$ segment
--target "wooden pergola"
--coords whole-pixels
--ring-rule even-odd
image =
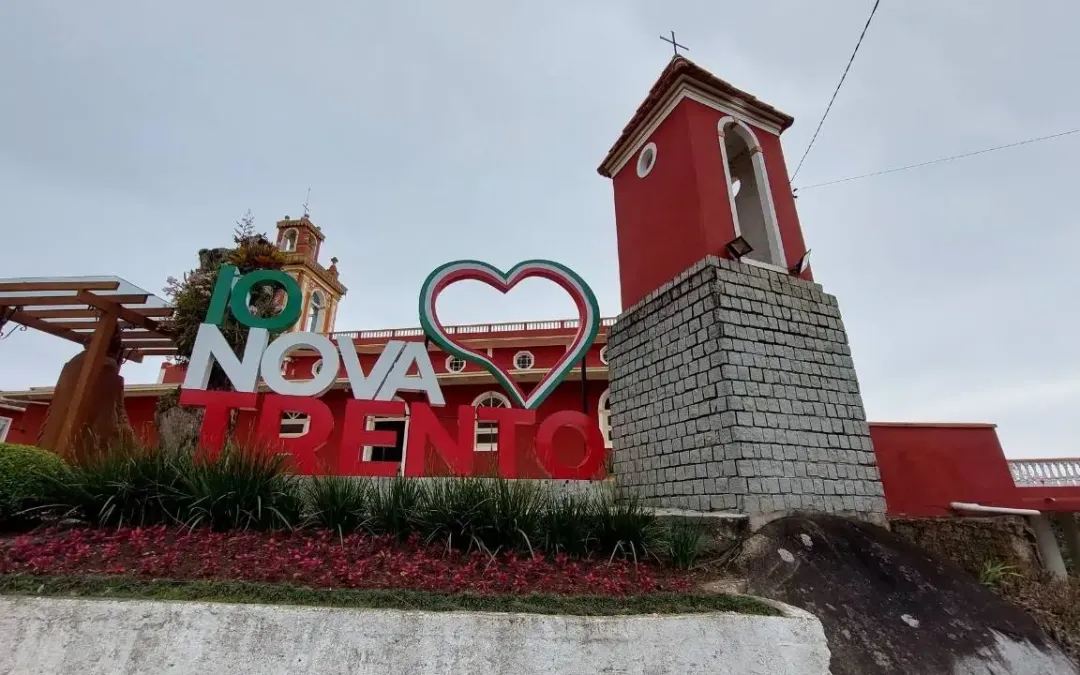
[[[71,397],[64,408],[61,432],[53,450],[66,453],[77,433],[84,426],[90,402],[96,392],[98,376],[112,348],[119,342],[124,360],[140,361],[146,356],[174,356],[177,349],[169,333],[158,322],[172,316],[174,310],[159,298],[121,279],[114,277],[63,277],[42,279],[0,279],[0,332],[9,324],[17,324],[68,340],[83,346],[86,355]]]

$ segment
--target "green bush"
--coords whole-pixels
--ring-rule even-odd
[[[705,533],[705,529],[700,523],[686,520],[678,520],[669,525],[664,540],[667,560],[673,566],[680,569],[688,569],[693,566],[701,554]]]
[[[50,504],[55,500],[54,489],[57,484],[56,480],[66,468],[60,457],[48,451],[31,446],[0,443],[0,524],[11,526],[35,521],[34,515],[26,511]]]
[[[395,477],[378,485],[371,493],[366,523],[366,529],[375,534],[391,535],[403,539],[421,530],[424,522],[424,510],[425,494],[420,482],[414,479]]]
[[[650,554],[661,534],[654,515],[646,510],[636,499],[630,498],[616,502],[606,499],[598,499],[593,501],[593,514],[595,529],[593,535],[597,551],[602,554],[619,555],[637,560],[643,559]]]
[[[554,495],[547,501],[542,518],[541,528],[543,539],[543,549],[550,554],[562,553],[580,556],[586,555],[594,549],[595,539],[594,506],[590,498],[571,495]]]
[[[119,442],[74,465],[67,467],[57,482],[57,502],[67,509],[66,515],[98,526],[144,526],[182,522],[192,499],[181,489],[180,480],[183,468],[190,459],[190,453],[171,452],[145,447],[133,442]]]
[[[181,464],[177,488],[191,502],[187,505],[185,523],[190,527],[208,526],[215,530],[293,528],[301,523],[302,501],[297,477],[287,473],[289,456],[253,448],[246,448],[230,444],[212,461],[192,461]]]
[[[368,510],[374,488],[369,480],[342,476],[319,476],[310,478],[304,487],[303,496],[308,512],[308,521],[316,525],[334,530],[341,535],[355,531],[368,523]]]

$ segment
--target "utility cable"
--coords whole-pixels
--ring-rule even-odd
[[[952,156],[944,157],[909,165],[882,170],[805,186],[797,189],[802,191],[877,176],[918,168],[940,163],[966,158],[999,150],[1006,149],[1080,133],[1080,128],[1075,128],[1067,131],[1029,139]]]
[[[871,22],[880,4],[880,0],[875,0],[872,10],[860,35],[854,50],[843,72],[842,76],[810,141],[791,178],[793,182],[815,142],[845,80],[862,43]]]

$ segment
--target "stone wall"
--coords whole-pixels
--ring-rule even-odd
[[[893,533],[913,544],[952,561],[977,578],[988,564],[1005,564],[1017,573],[1036,572],[1040,567],[1033,535],[1021,517],[996,517],[992,518],[933,518],[921,519],[889,518],[890,526]]]
[[[635,495],[649,505],[700,510],[724,510],[769,517],[796,510],[862,515],[881,522],[885,503],[852,359],[836,300],[817,285],[789,275],[709,256],[623,314],[610,330],[608,348],[613,437],[613,470],[620,495]]]

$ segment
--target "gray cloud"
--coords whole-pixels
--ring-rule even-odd
[[[327,232],[326,255],[337,255],[350,294],[338,318],[339,329],[415,325],[415,297],[427,271],[451,258],[475,257],[506,266],[528,257],[553,257],[581,271],[594,286],[607,315],[619,311],[611,187],[593,170],[669,57],[658,35],[673,28],[698,63],[798,118],[784,140],[790,166],[798,161],[869,10],[870,2],[656,3],[587,2],[528,6],[494,2],[420,2],[372,7],[350,2],[188,2],[180,6],[101,0],[95,3],[11,2],[0,5],[0,195],[4,196],[3,276],[115,273],[151,290],[194,264],[196,249],[228,240],[231,223],[250,207],[264,229],[286,213],[296,215],[310,186],[313,218]],[[1080,454],[1064,424],[1080,401],[1074,253],[1080,245],[1071,207],[1080,137],[1076,136],[920,170],[801,192],[798,204],[818,280],[841,300],[870,415],[874,419],[996,421],[1009,455]],[[1074,85],[1080,5],[1061,0],[1024,7],[989,0],[884,2],[847,82],[797,183],[805,185],[1075,127],[1080,94]],[[51,384],[73,348],[48,336],[18,333],[0,343],[0,389]],[[534,286],[504,303],[470,289],[448,299],[446,319],[463,322],[558,316],[570,308],[555,292]],[[130,365],[124,370],[132,382],[153,379],[157,364]]]

